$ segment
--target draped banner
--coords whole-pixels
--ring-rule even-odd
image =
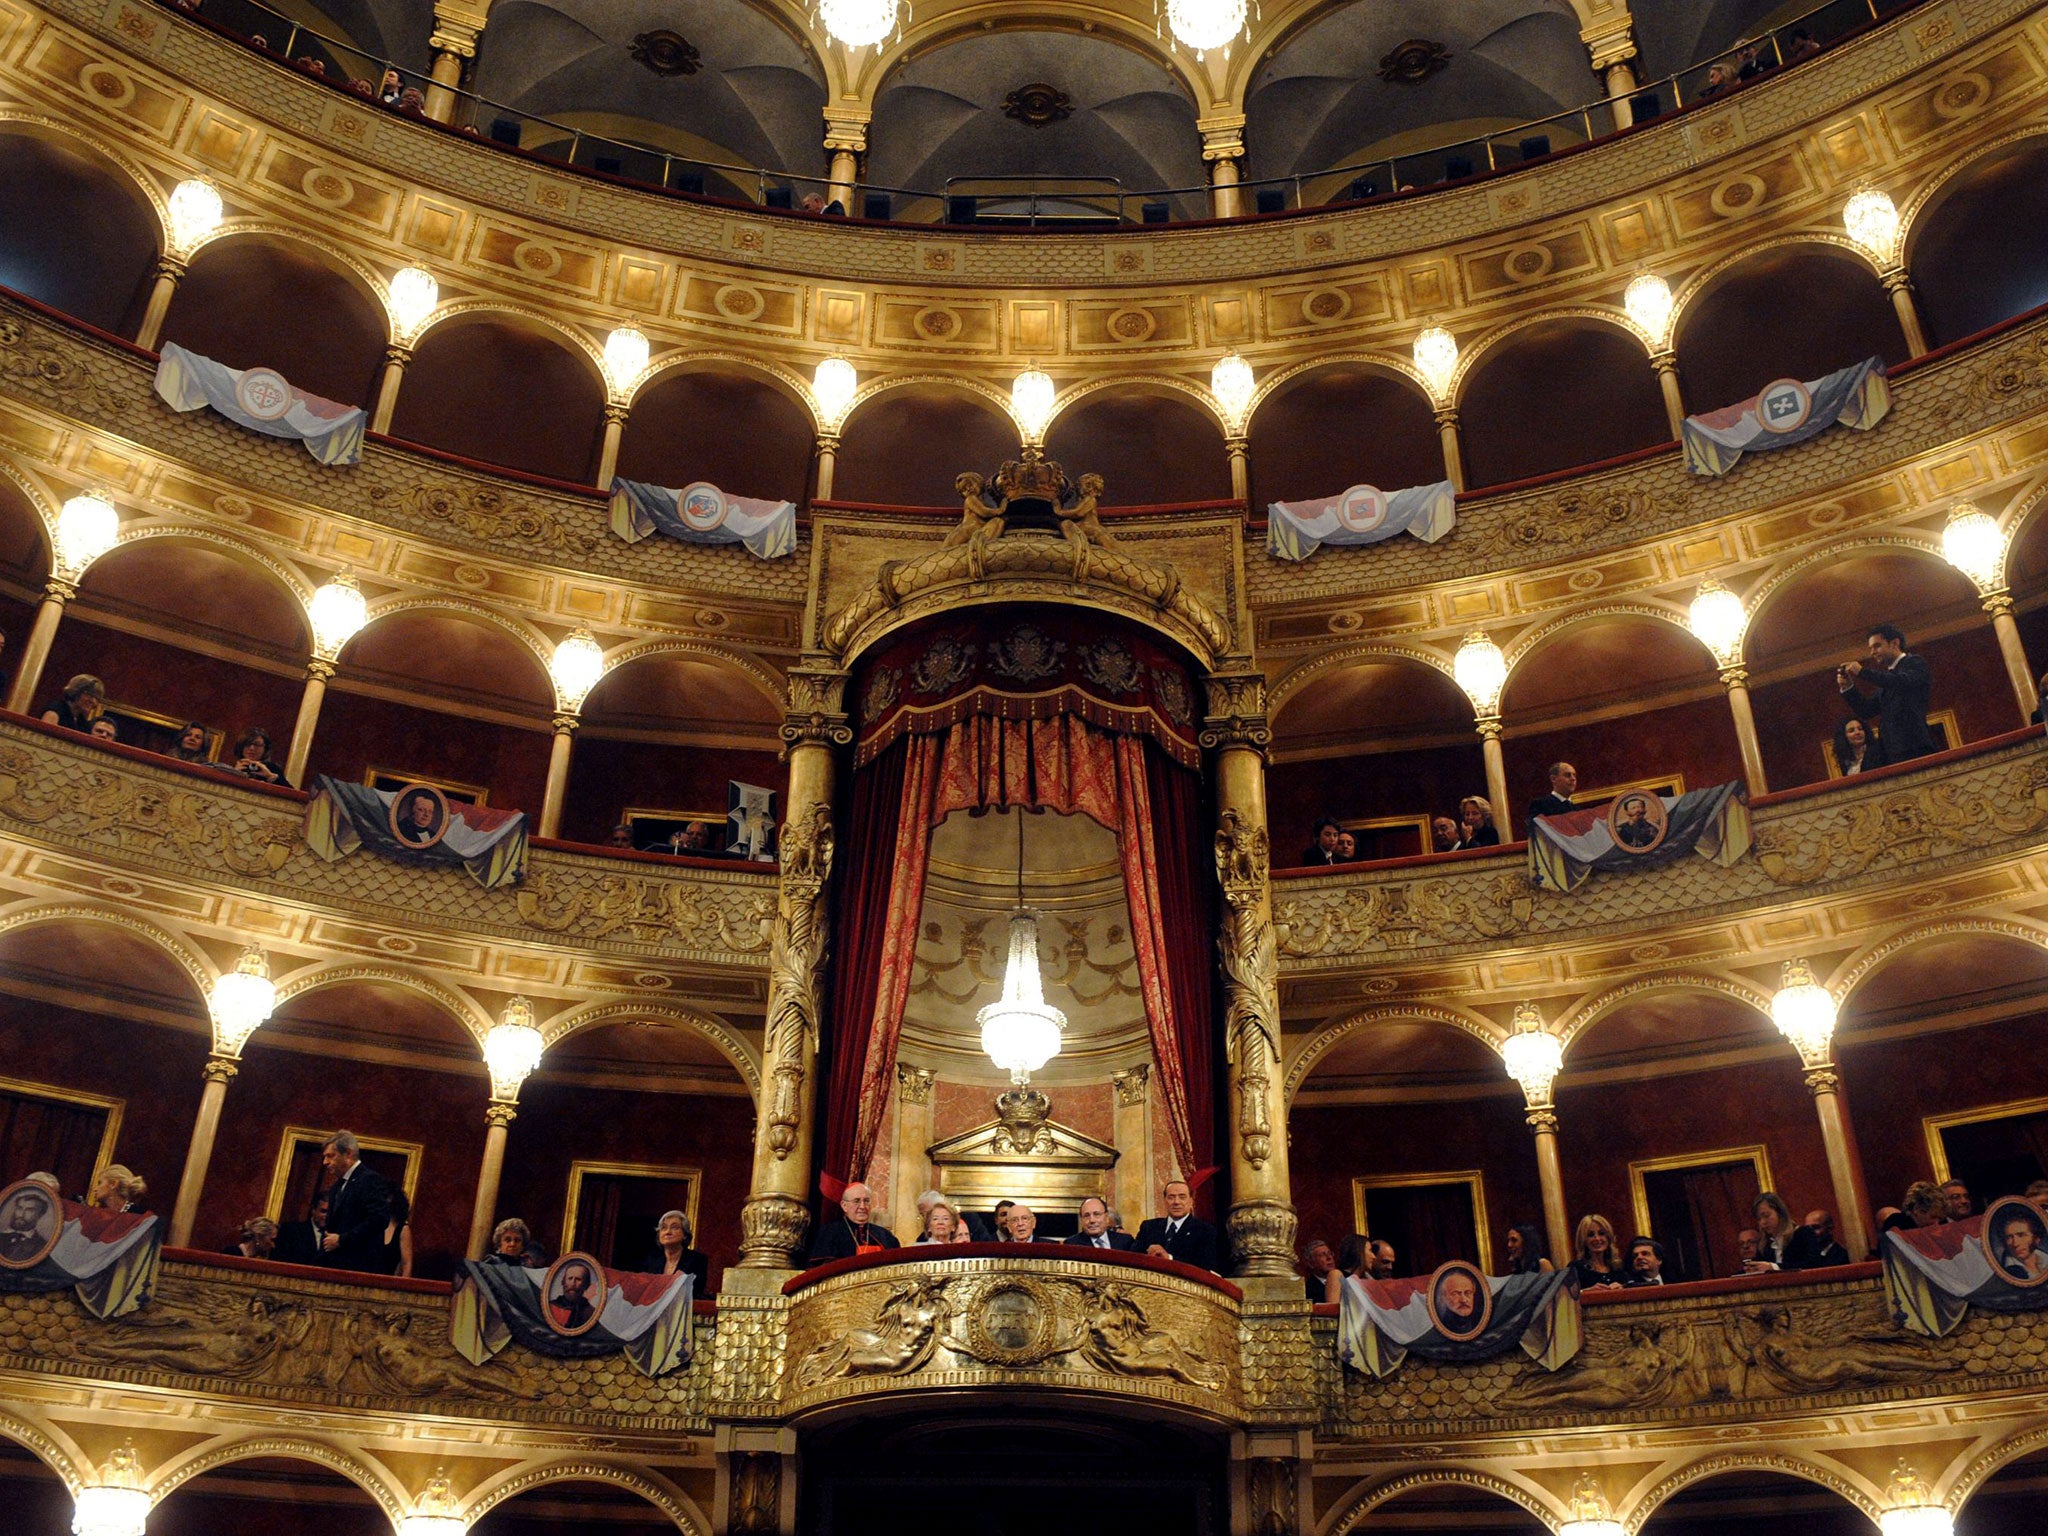
[[[858,694],[861,721],[851,818],[839,846],[850,850],[842,886],[840,961],[833,978],[825,1172],[828,1188],[865,1175],[891,1095],[898,1037],[914,965],[932,832],[951,812],[1021,809],[1086,815],[1117,835],[1142,1000],[1154,1049],[1158,1087],[1179,1165],[1188,1176],[1209,1165],[1212,1150],[1210,896],[1195,762],[1193,682],[1174,653],[1136,634],[1104,634],[1100,615],[1087,615],[1085,627],[1059,612],[1005,610],[1000,628],[969,619],[933,626],[888,647],[867,667]]]
[[[694,1277],[686,1273],[655,1275],[610,1270],[586,1254],[570,1253],[545,1270],[468,1260],[451,1298],[451,1343],[472,1364],[483,1365],[515,1340],[536,1353],[563,1358],[588,1358],[622,1351],[641,1373],[656,1378],[691,1362]]]
[[[1411,1352],[1426,1360],[1465,1363],[1491,1358],[1517,1346],[1546,1371],[1556,1371],[1575,1356],[1582,1342],[1582,1312],[1575,1276],[1569,1267],[1554,1272],[1488,1277],[1470,1263],[1455,1260],[1426,1277],[1369,1282],[1348,1275],[1342,1285],[1336,1351],[1340,1363],[1378,1378],[1392,1374]]]
[[[528,848],[527,821],[522,811],[495,810],[449,801],[429,785],[410,785],[393,792],[320,776],[315,778],[315,793],[306,811],[305,838],[315,855],[334,863],[366,845],[383,857],[410,864],[461,865],[487,890],[515,884],[523,878]]]
[[[236,369],[165,342],[154,382],[155,392],[176,411],[187,412],[209,407],[245,428],[271,436],[299,441],[323,465],[351,465],[360,461],[367,412],[313,395],[291,384],[271,368]]]
[[[1719,476],[1729,472],[1743,454],[1773,450],[1803,442],[1838,424],[1862,431],[1875,427],[1889,411],[1890,399],[1884,363],[1875,356],[1814,381],[1777,380],[1750,399],[1721,410],[1687,417],[1682,432],[1687,468],[1697,475]]]
[[[1983,1216],[1927,1228],[1896,1229],[1886,1234],[1882,1249],[1886,1293],[1896,1321],[1908,1331],[1937,1339],[1955,1330],[1973,1306],[2001,1312],[2048,1310],[2048,1217],[2024,1199],[2008,1198],[1996,1201]]]
[[[1667,863],[1690,851],[1728,868],[1750,850],[1752,838],[1745,786],[1738,780],[1672,797],[1644,788],[1625,790],[1608,804],[1564,814],[1531,818],[1528,839],[1529,878],[1536,887],[1566,892],[1576,890],[1595,870],[1610,871]]]
[[[0,1190],[0,1293],[42,1292],[71,1287],[87,1312],[102,1321],[131,1313],[149,1301],[159,1265],[163,1231],[158,1216],[146,1213],[115,1213],[62,1198],[39,1181],[23,1180]]]
[[[1296,562],[1308,559],[1321,545],[1361,545],[1379,542],[1405,532],[1432,544],[1450,533],[1455,525],[1455,490],[1449,480],[1387,493],[1369,485],[1353,486],[1338,495],[1306,501],[1268,504],[1268,550],[1274,557]]]
[[[755,556],[766,561],[790,555],[797,545],[795,504],[729,496],[705,481],[676,490],[615,477],[609,505],[611,528],[620,539],[632,544],[658,533],[686,542],[710,544],[740,542]]]

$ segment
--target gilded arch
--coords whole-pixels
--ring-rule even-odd
[[[2048,926],[2011,919],[1972,917],[1928,922],[1897,932],[1851,955],[1824,981],[1840,1003],[1846,1004],[1859,987],[1903,952],[1926,940],[1973,935],[2011,939],[2048,952]]]
[[[344,961],[315,965],[294,973],[277,988],[276,1002],[279,1007],[300,996],[354,982],[379,983],[400,987],[432,1002],[449,1014],[481,1046],[494,1021],[473,999],[446,986],[422,972],[392,964],[376,964]]]
[[[1702,972],[1670,972],[1636,978],[1576,1004],[1551,1025],[1567,1052],[1578,1036],[1626,1001],[1656,992],[1687,991],[1721,995],[1753,1008],[1766,1023],[1770,1020],[1770,994],[1742,978]]]
[[[488,299],[458,300],[438,306],[429,320],[410,344],[415,352],[435,333],[456,321],[490,321],[523,322],[546,333],[588,364],[592,378],[607,401],[612,394],[604,367],[602,350],[587,334],[540,309]]]
[[[232,219],[226,221],[191,252],[189,260],[194,263],[216,249],[238,242],[272,242],[302,247],[312,252],[324,267],[356,285],[377,310],[384,323],[384,341],[392,341],[392,326],[387,302],[388,284],[378,271],[349,251],[295,228],[260,219]]]
[[[310,612],[313,590],[300,572],[253,543],[224,530],[200,524],[179,522],[132,522],[122,527],[114,548],[123,549],[154,540],[179,540],[216,547],[229,552],[271,576],[291,599],[309,649],[312,635]]]
[[[548,1049],[588,1029],[611,1023],[655,1020],[675,1024],[701,1035],[715,1046],[742,1078],[757,1103],[760,1095],[760,1064],[754,1053],[741,1038],[716,1017],[670,1004],[647,1004],[628,999],[587,1005],[552,1017],[542,1027],[544,1046]]]
[[[483,605],[457,598],[430,595],[386,598],[370,603],[364,627],[351,640],[351,644],[384,619],[403,613],[424,612],[445,612],[495,628],[517,641],[534,659],[549,692],[555,692],[550,664],[553,648],[539,631],[526,622]]]
[[[0,1408],[0,1437],[13,1441],[27,1450],[63,1480],[68,1490],[75,1495],[93,1470],[90,1457],[67,1436],[60,1439],[57,1431],[43,1427],[5,1408]]]
[[[1223,417],[1214,396],[1201,385],[1171,374],[1149,373],[1098,377],[1078,383],[1056,395],[1052,413],[1047,422],[1047,432],[1075,407],[1097,394],[1111,390],[1150,389],[1169,396],[1182,397],[1193,403],[1226,439],[1232,435],[1230,425]]]
[[[1532,327],[1564,321],[1579,321],[1622,334],[1643,347],[1646,359],[1650,351],[1646,339],[1621,310],[1595,305],[1573,305],[1527,315],[1483,333],[1467,346],[1461,345],[1452,391],[1454,403],[1462,408],[1466,386],[1491,354],[1504,346],[1520,333]],[[1676,312],[1674,308],[1673,335],[1676,331]]]
[[[1318,1061],[1348,1035],[1377,1023],[1418,1021],[1445,1026],[1469,1034],[1498,1054],[1505,1033],[1480,1015],[1459,1009],[1429,1004],[1393,1005],[1358,1012],[1320,1030],[1300,1049],[1286,1071],[1285,1094],[1290,1103]]]
[[[125,178],[141,202],[151,209],[157,225],[157,246],[160,254],[167,245],[168,201],[157,180],[119,149],[103,139],[39,114],[18,110],[0,110],[0,132],[15,126],[34,136],[79,146]]]
[[[1790,564],[1776,569],[1745,598],[1749,619],[1745,632],[1745,645],[1772,601],[1805,573],[1824,565],[1834,563],[1861,550],[1882,551],[1886,550],[1920,554],[1952,571],[1940,552],[1938,536],[1914,531],[1899,531],[1890,533],[1853,535],[1810,551]]]
[[[463,1517],[472,1524],[500,1503],[530,1489],[558,1482],[581,1480],[601,1482],[634,1492],[662,1511],[685,1536],[709,1536],[711,1524],[697,1504],[675,1484],[651,1472],[594,1460],[561,1460],[511,1473],[496,1481],[486,1483],[472,1495]]]
[[[1599,603],[1565,612],[1521,633],[1504,651],[1509,682],[1525,659],[1565,631],[1585,622],[1611,618],[1641,618],[1663,623],[1681,632],[1696,645],[1711,665],[1712,656],[1691,632],[1686,611],[1673,602],[1632,600]],[[1503,684],[1503,698],[1508,686]]]
[[[1629,1512],[1623,1519],[1630,1536],[1634,1536],[1665,1502],[1688,1486],[1715,1476],[1739,1471],[1768,1471],[1793,1476],[1835,1492],[1877,1524],[1882,1507],[1869,1485],[1823,1465],[1780,1452],[1723,1453],[1703,1458],[1670,1473],[1645,1492],[1632,1494],[1625,1502]]]
[[[1291,381],[1328,369],[1347,366],[1366,369],[1411,387],[1426,404],[1434,405],[1427,388],[1411,361],[1394,355],[1368,351],[1349,351],[1322,355],[1274,369],[1257,383],[1246,414],[1247,431],[1269,398]]]
[[[1337,1501],[1334,1513],[1319,1527],[1319,1536],[1348,1536],[1374,1509],[1404,1494],[1428,1488],[1445,1486],[1464,1487],[1489,1493],[1516,1505],[1552,1529],[1563,1516],[1540,1487],[1475,1469],[1446,1467],[1401,1474],[1376,1484],[1350,1489]]]
[[[296,1436],[258,1435],[203,1447],[169,1463],[151,1479],[150,1492],[157,1503],[194,1478],[219,1467],[259,1457],[278,1457],[310,1461],[341,1474],[370,1496],[395,1526],[405,1511],[405,1502],[398,1491],[365,1460],[327,1440]]]
[[[651,362],[634,386],[629,400],[634,404],[660,381],[673,374],[731,372],[770,384],[781,395],[802,409],[814,432],[824,431],[808,381],[794,372],[766,358],[748,356],[724,350],[699,351],[677,350]]]
[[[730,667],[761,691],[779,713],[787,704],[787,686],[784,677],[756,656],[708,642],[688,639],[661,638],[631,642],[605,658],[605,679],[631,663],[663,654],[678,654],[697,657]]]
[[[1296,664],[1281,675],[1268,689],[1268,715],[1276,719],[1284,706],[1305,688],[1326,674],[1353,664],[1382,659],[1395,659],[1411,661],[1429,668],[1456,682],[1454,664],[1451,658],[1427,647],[1399,642],[1374,640],[1355,642],[1318,653]]]
[[[41,903],[33,898],[0,914],[0,935],[50,923],[77,921],[101,923],[128,931],[157,948],[178,965],[192,982],[197,999],[204,1004],[220,971],[176,934],[125,910],[82,903]]]

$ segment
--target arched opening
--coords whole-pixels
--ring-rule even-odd
[[[1427,396],[1415,382],[1367,364],[1339,363],[1302,373],[1282,384],[1259,405],[1249,425],[1247,448],[1253,507],[1261,510],[1270,502],[1308,499],[1337,494],[1355,484],[1368,483],[1389,491],[1444,479],[1441,443]]]
[[[733,496],[802,502],[806,492],[813,435],[810,418],[784,389],[745,372],[678,369],[664,374],[638,394],[623,434],[617,473],[625,478],[676,488],[706,480]]]
[[[1683,71],[1714,58],[1745,37],[1753,37],[1775,17],[1814,8],[1806,5],[1787,6],[1780,0],[1722,0],[1710,5],[1700,5],[1694,0],[1633,0],[1634,35],[1642,52],[1637,74],[1645,82]],[[1855,20],[1866,19],[1860,12]]]
[[[552,328],[508,314],[471,313],[434,326],[417,347],[401,384],[390,435],[486,463],[569,481],[584,481],[592,472],[601,437],[606,390],[593,361]]]
[[[1472,1532],[1498,1533],[1502,1536],[1539,1536],[1550,1528],[1520,1504],[1487,1489],[1461,1483],[1447,1482],[1409,1490],[1377,1504],[1354,1528],[1360,1532],[1399,1531],[1409,1536],[1460,1536]]]
[[[35,505],[19,485],[5,475],[0,475],[0,633],[26,639],[52,563],[48,532]],[[10,674],[19,661],[20,643],[15,644],[12,655],[0,657]]]
[[[1893,545],[1854,548],[1805,568],[1771,590],[1753,616],[1746,645],[1759,739],[1769,782],[1777,790],[1827,779],[1843,766],[1835,731],[1851,712],[1839,691],[1835,668],[1849,661],[1866,662],[1869,627],[1890,621],[1905,631],[1907,651],[1925,659],[1932,675],[1929,717],[1936,747],[1957,746],[2016,728],[2021,723],[1991,627],[1968,580],[1931,551]],[[1867,713],[1872,705],[1859,697],[1856,708]]]
[[[1970,1496],[1959,1521],[1959,1528],[1972,1536],[2024,1536],[2041,1529],[2048,1520],[2048,1451],[2037,1450],[2008,1461],[1980,1483]]]
[[[1586,1214],[1604,1214],[1624,1247],[1635,1236],[1650,1236],[1665,1248],[1665,1275],[1671,1280],[1718,1278],[1742,1274],[1737,1234],[1752,1226],[1755,1195],[1774,1187],[1801,1220],[1812,1209],[1833,1209],[1833,1186],[1819,1124],[1794,1051],[1753,1003],[1719,989],[1676,982],[1623,997],[1572,1039],[1556,1089],[1560,1156],[1573,1229]]]
[[[1659,384],[1641,342],[1617,326],[1576,319],[1544,320],[1519,329],[1477,357],[1460,393],[1461,440],[1471,486],[1493,485],[1608,459],[1671,440]]]
[[[469,1528],[477,1536],[557,1536],[565,1530],[600,1532],[608,1536],[674,1536],[679,1527],[669,1515],[637,1491],[611,1483],[585,1479],[567,1478],[542,1482],[497,1504]]]
[[[576,1249],[624,1271],[650,1268],[660,1261],[655,1229],[663,1212],[680,1208],[694,1222],[694,1247],[710,1258],[710,1290],[717,1290],[724,1270],[739,1261],[740,1211],[748,1195],[752,1160],[754,1107],[747,1084],[713,1040],[681,1021],[654,1014],[587,1027],[552,1045],[520,1093],[520,1119],[509,1141],[499,1216],[520,1216],[551,1255]]]
[[[9,1518],[25,1531],[63,1532],[70,1528],[74,1500],[62,1478],[35,1453],[0,1432],[0,1500],[17,1513]]]
[[[0,1103],[27,1135],[12,1136],[0,1150],[0,1182],[11,1182],[37,1170],[56,1174],[67,1196],[85,1196],[97,1168],[119,1161],[146,1181],[149,1208],[167,1210],[181,1174],[211,1038],[204,1002],[188,969],[154,939],[107,921],[69,915],[0,932],[0,1052],[12,1064]]]
[[[1742,776],[1733,719],[1706,649],[1675,621],[1634,614],[1596,613],[1562,627],[1515,663],[1502,698],[1509,802],[1520,832],[1527,803],[1549,792],[1548,767],[1558,761],[1571,762],[1579,774],[1576,795],[1586,805],[1607,800],[1608,792],[1632,784],[1653,784],[1667,794],[1706,787]]]
[[[324,774],[356,782],[434,781],[453,797],[498,808],[518,808],[538,816],[551,744],[555,689],[535,653],[506,630],[473,614],[448,609],[402,609],[373,619],[341,652],[339,673],[330,683],[309,760],[309,775]]]
[[[1924,321],[1934,345],[1948,344],[2048,301],[2048,258],[2024,232],[2048,219],[2048,137],[2021,140],[1980,158],[1950,180],[1915,220],[1908,254]]]
[[[0,231],[0,283],[100,329],[130,337],[140,320],[151,270],[158,253],[159,224],[155,211],[127,175],[82,145],[10,126],[0,130],[0,206],[35,215],[10,217]]]
[[[444,1280],[458,1271],[468,1235],[471,1201],[481,1163],[490,1086],[475,1036],[443,1003],[399,982],[349,978],[289,996],[245,1047],[212,1157],[194,1235],[195,1247],[219,1249],[243,1223],[261,1216],[288,1226],[307,1221],[314,1197],[331,1182],[320,1163],[321,1142],[335,1130],[350,1129],[363,1141],[363,1161],[411,1197],[412,1275]],[[292,1257],[287,1229],[279,1257]]]
[[[162,339],[235,368],[269,367],[303,390],[345,405],[367,405],[387,338],[387,318],[381,302],[357,274],[303,242],[256,233],[214,240],[199,251],[177,288],[164,322]]]
[[[1334,1249],[1352,1232],[1393,1244],[1393,1275],[1426,1275],[1445,1262],[1460,1258],[1503,1271],[1507,1228],[1542,1221],[1541,1195],[1520,1090],[1506,1075],[1497,1051],[1465,1029],[1431,1019],[1390,1017],[1351,1028],[1316,1059],[1291,1102],[1287,1126],[1297,1155],[1294,1191],[1302,1242],[1325,1241]]]
[[[630,659],[609,672],[584,703],[566,799],[561,835],[577,842],[604,843],[617,825],[634,827],[632,847],[651,849],[692,820],[709,823],[721,851],[727,842],[728,783],[735,781],[775,790],[778,819],[788,778],[777,735],[782,713],[759,685],[728,661],[680,652],[655,652]]]
[[[1702,1479],[1683,1488],[1659,1505],[1639,1528],[1643,1536],[1791,1536],[1870,1536],[1871,1518],[1842,1495],[1803,1478],[1779,1472],[1740,1470]]]
[[[2048,520],[2041,505],[2034,506],[2013,531],[2007,557],[2007,578],[2017,611],[2016,616],[2024,647],[2031,657],[2048,656]],[[2033,667],[2038,682],[2039,664]]]
[[[1869,266],[1841,248],[1812,242],[1770,246],[1738,261],[1687,302],[1677,325],[1675,348],[1687,409],[1694,414],[1717,410],[1753,396],[1776,378],[1813,380],[1876,355],[1892,366],[1908,357],[1904,335],[1890,299]]]
[[[2022,1193],[2036,1179],[2048,1177],[2048,1115],[2028,1106],[2048,1095],[2048,1071],[2040,1066],[2048,1040],[2048,947],[2018,934],[1965,931],[1917,937],[1862,976],[1842,1007],[1835,1040],[1842,1084],[1856,1130],[1871,1199],[1876,1206],[1900,1205],[1905,1187],[1914,1180],[1962,1178],[1981,1209],[1993,1199]]]
[[[276,1529],[281,1520],[303,1536],[388,1536],[391,1521],[377,1501],[354,1481],[321,1463],[292,1456],[257,1456],[212,1468],[180,1485],[156,1505],[149,1517],[150,1536],[258,1536]]]
[[[239,549],[202,540],[171,536],[130,541],[95,562],[60,622],[33,708],[39,711],[56,701],[68,678],[86,672],[103,680],[119,741],[148,750],[170,752],[187,722],[207,727],[212,761],[233,762],[236,737],[254,726],[267,731],[273,760],[283,760],[299,702],[310,641],[299,599],[275,572]]]
[[[1134,386],[1097,391],[1072,405],[1055,420],[1047,434],[1047,453],[1073,476],[1091,472],[1103,475],[1107,504],[1142,505],[1228,499],[1232,488],[1222,430],[1214,418],[1185,396]]]
[[[959,473],[970,470],[986,475],[1019,452],[1019,435],[1008,414],[985,396],[941,383],[918,383],[891,389],[857,406],[845,424],[836,465],[835,498],[846,501],[909,506],[957,505],[953,482]]]
[[[1431,826],[1436,816],[1457,819],[1462,798],[1487,795],[1484,765],[1469,700],[1444,672],[1412,657],[1377,654],[1330,669],[1293,693],[1275,713],[1275,738],[1268,778],[1269,815],[1276,866],[1308,864],[1317,823],[1331,817],[1351,831],[1358,859],[1396,857],[1447,851]]]

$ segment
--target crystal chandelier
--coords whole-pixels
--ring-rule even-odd
[[[549,668],[563,708],[571,712],[579,712],[585,699],[602,677],[606,668],[602,648],[588,629],[579,626],[556,646]]]
[[[314,632],[315,650],[322,657],[332,660],[367,623],[367,604],[352,575],[345,571],[338,571],[314,593],[309,606],[309,617]]]
[[[1943,554],[1949,563],[1965,574],[1982,593],[2004,586],[2006,546],[2005,535],[1992,518],[1974,505],[1966,502],[1952,509],[1942,537]]]
[[[1256,6],[1248,6],[1247,0],[1164,0],[1164,25],[1178,44],[1194,51],[1199,61],[1210,49],[1222,49],[1227,59],[1230,45],[1247,30],[1248,14],[1256,14]]]
[[[117,542],[120,515],[110,502],[98,494],[85,493],[70,498],[60,507],[54,538],[56,563],[66,574],[79,575]]]
[[[502,1019],[487,1031],[483,1044],[483,1052],[492,1085],[492,1098],[502,1101],[515,1101],[522,1082],[538,1066],[544,1051],[544,1036],[535,1025],[532,1004],[522,996],[515,995],[508,1002]]]
[[[1688,612],[1688,624],[1691,631],[1710,651],[1720,666],[1740,665],[1748,616],[1742,601],[1714,578],[1708,576],[1701,584]]]
[[[1773,997],[1770,1011],[1775,1024],[1808,1061],[1826,1060],[1837,1020],[1837,1004],[1832,992],[1817,983],[1806,960],[1794,959],[1784,963],[1782,984]]]
[[[1630,282],[1624,294],[1624,311],[1654,350],[1662,350],[1669,345],[1675,300],[1666,281],[1656,274],[1642,273]]]
[[[1224,414],[1231,430],[1242,432],[1255,391],[1254,375],[1250,366],[1239,354],[1233,352],[1219,359],[1212,369],[1210,392]]]
[[[1502,1054],[1507,1074],[1521,1086],[1529,1104],[1547,1103],[1562,1066],[1562,1041],[1544,1028],[1540,1012],[1532,1002],[1517,1006],[1513,1032],[1502,1044]]]
[[[237,1056],[252,1034],[269,1019],[276,1005],[276,991],[263,949],[255,945],[247,945],[234,968],[214,981],[209,998],[209,1011],[214,1025],[215,1051],[231,1057]]]
[[[1065,1014],[1044,1002],[1038,955],[1037,917],[1024,906],[1024,809],[1012,809],[1018,820],[1017,910],[1010,921],[1009,947],[1001,999],[980,1009],[976,1016],[983,1050],[998,1068],[1008,1072],[1014,1085],[1027,1085],[1031,1075],[1060,1053],[1066,1021]]]
[[[1011,399],[1011,413],[1027,446],[1040,445],[1053,413],[1055,401],[1055,384],[1051,377],[1035,367],[1028,367],[1013,380]]]
[[[833,40],[850,49],[878,45],[899,30],[899,21],[908,19],[909,6],[896,0],[818,0],[816,13],[818,21]]]
[[[439,303],[438,283],[431,273],[417,267],[406,267],[394,274],[388,286],[388,307],[397,335],[404,340],[415,339]]]

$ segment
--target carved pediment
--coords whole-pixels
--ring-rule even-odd
[[[1040,1114],[1017,1113],[1005,1102],[1014,1096],[1006,1093],[998,1102],[999,1118],[930,1145],[927,1150],[934,1167],[1052,1165],[1068,1168],[1106,1170],[1114,1166],[1119,1154],[1116,1148]]]

